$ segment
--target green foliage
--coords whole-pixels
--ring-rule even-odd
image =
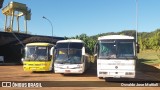
[[[160,50],[160,29],[157,29],[156,31],[148,33],[146,32],[139,33],[139,42],[141,50],[150,49],[158,51]]]
[[[155,64],[160,64],[160,51],[150,50],[145,50],[141,51],[138,55],[139,60],[143,60],[144,61],[140,61],[146,64],[154,65]]]
[[[158,51],[156,50],[160,50],[160,29],[155,30],[157,31],[149,32],[139,32],[138,35],[138,42],[140,46],[140,49],[143,50],[148,49],[152,49]],[[85,42],[86,50],[90,53],[88,54],[93,54],[94,50],[94,45],[96,44],[97,40],[98,37],[108,35],[125,35],[134,36],[136,39],[136,31],[134,30],[123,30],[125,31],[117,32],[113,32],[103,33],[92,36],[88,36],[85,34],[84,33],[80,35],[76,35],[75,37],[71,37],[69,38],[75,39],[79,39],[84,41]]]
[[[79,39],[84,41],[85,43],[86,50],[89,54],[93,54],[94,46],[96,42],[96,39],[94,39],[90,37],[85,34],[80,34],[82,35],[77,35],[74,37],[70,37],[73,39]]]

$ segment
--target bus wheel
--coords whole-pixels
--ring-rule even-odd
[[[103,77],[99,77],[99,79],[103,79]]]
[[[54,68],[53,68],[49,71],[52,72],[54,73]]]
[[[109,78],[105,78],[105,82],[112,82],[116,80],[113,78],[107,77]]]
[[[63,76],[65,76],[65,74],[63,73],[59,73]]]

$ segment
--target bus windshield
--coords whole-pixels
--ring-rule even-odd
[[[130,58],[134,57],[134,47],[133,42],[122,42],[118,43],[117,47],[118,45],[117,50],[117,57],[120,58]]]
[[[99,50],[99,58],[118,58],[120,59],[123,58],[121,59],[126,58],[134,58],[134,46],[133,42],[119,42],[113,41],[115,42],[100,42],[99,45],[100,49]]]
[[[44,46],[27,46],[25,49],[25,53],[26,51],[25,56],[25,60],[34,60],[38,61],[42,60],[45,61],[43,60],[48,60],[48,48]]]
[[[69,48],[70,49],[66,48],[58,48],[60,49],[56,49],[55,62],[55,63],[62,64],[81,64],[82,62],[81,58],[82,54],[80,53],[82,53],[81,49]]]

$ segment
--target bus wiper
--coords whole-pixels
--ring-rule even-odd
[[[125,57],[126,60],[130,59],[126,57]]]
[[[55,63],[59,64],[63,64],[63,61],[61,60],[56,60]]]
[[[118,58],[128,60],[132,58],[124,57],[118,57]]]
[[[66,61],[70,61],[71,58],[70,58],[63,60],[63,64],[66,63],[68,62]],[[70,63],[71,62],[69,62],[69,63]]]
[[[111,58],[105,58],[108,60],[113,59]]]

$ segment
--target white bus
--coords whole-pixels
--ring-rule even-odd
[[[84,73],[84,71],[88,68],[89,62],[89,55],[85,53],[85,51],[84,42],[81,40],[73,39],[69,39],[67,40],[61,40],[56,43],[56,46],[54,50],[54,72],[56,73],[60,73],[64,74],[67,73],[80,74]]]
[[[115,78],[135,78],[136,69],[135,71],[136,65],[136,58],[137,60],[136,53],[136,43],[134,37],[130,36],[122,35],[107,35],[109,36],[104,36],[98,37],[98,41],[96,45],[95,46],[95,56],[97,56],[97,77],[102,78],[110,78],[108,77]]]

